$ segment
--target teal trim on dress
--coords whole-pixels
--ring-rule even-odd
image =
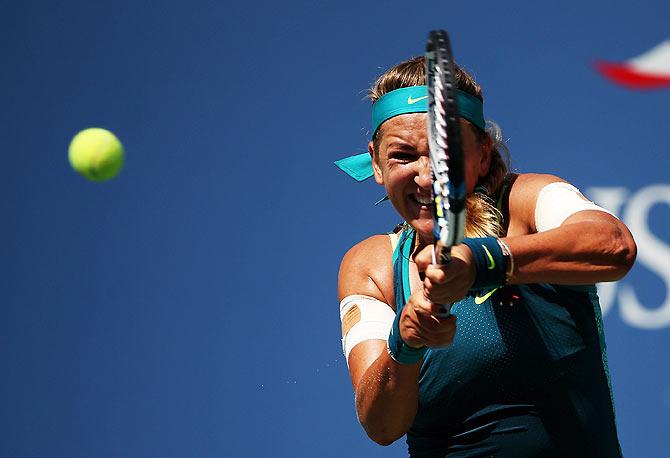
[[[398,243],[395,248],[392,260],[393,264],[394,297],[397,314],[401,313],[403,308],[408,301],[411,294],[411,286],[409,276],[409,259],[412,250],[414,237],[416,233],[410,226],[406,224],[400,235]]]
[[[405,229],[408,234],[404,241],[402,251],[402,280],[404,296],[404,304],[408,302],[411,295],[411,287],[409,275],[409,259],[411,255],[414,239],[416,232],[412,229]]]

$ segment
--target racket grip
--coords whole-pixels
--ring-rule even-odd
[[[451,315],[451,306],[454,304],[442,304],[440,305],[441,309],[437,314],[436,316],[439,318],[445,318]]]
[[[444,265],[449,263],[451,259],[450,251],[451,251],[449,247],[444,247],[438,242],[435,247],[435,250],[433,250],[433,263],[437,265]],[[450,312],[452,304],[440,304],[440,310],[437,314],[437,318],[445,318],[451,315],[451,312]]]

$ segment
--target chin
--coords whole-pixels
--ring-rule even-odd
[[[430,241],[434,239],[433,231],[433,227],[434,223],[432,217],[429,221],[424,219],[413,220],[409,222],[412,227],[416,230],[423,240]]]

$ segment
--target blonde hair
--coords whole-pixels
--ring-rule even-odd
[[[474,193],[467,197],[466,208],[467,213],[466,236],[483,236],[490,235],[499,236],[503,235],[502,216],[492,201],[488,196],[496,193],[500,188],[508,174],[509,166],[509,152],[504,143],[501,128],[492,121],[487,121],[486,132],[468,122],[481,144],[489,138],[491,139],[491,160],[488,174],[479,180]],[[425,84],[425,60],[423,56],[418,56],[403,62],[391,68],[381,75],[368,91],[368,98],[374,103],[385,94],[400,88]],[[467,92],[483,101],[483,93],[481,88],[474,78],[459,66],[455,64],[456,82],[458,89]],[[383,135],[383,123],[372,138],[374,153],[378,152],[379,140]]]

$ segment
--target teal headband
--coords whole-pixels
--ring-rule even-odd
[[[381,97],[373,104],[372,111],[372,138],[382,123],[391,118],[402,114],[428,112],[428,97],[427,86],[412,86],[397,89],[387,93]],[[480,99],[464,91],[457,89],[457,97],[458,115],[466,119],[483,130],[485,130],[485,122],[483,114],[483,104]]]
[[[398,89],[385,94],[374,103],[372,109],[372,138],[382,123],[391,118],[402,114],[427,112],[428,108],[427,98],[428,100],[427,86],[412,86]],[[481,129],[485,131],[485,122],[483,114],[483,104],[480,99],[462,90],[457,90],[458,115],[474,124]],[[336,166],[358,181],[362,181],[373,176],[372,166],[370,154],[366,152],[335,161]]]

